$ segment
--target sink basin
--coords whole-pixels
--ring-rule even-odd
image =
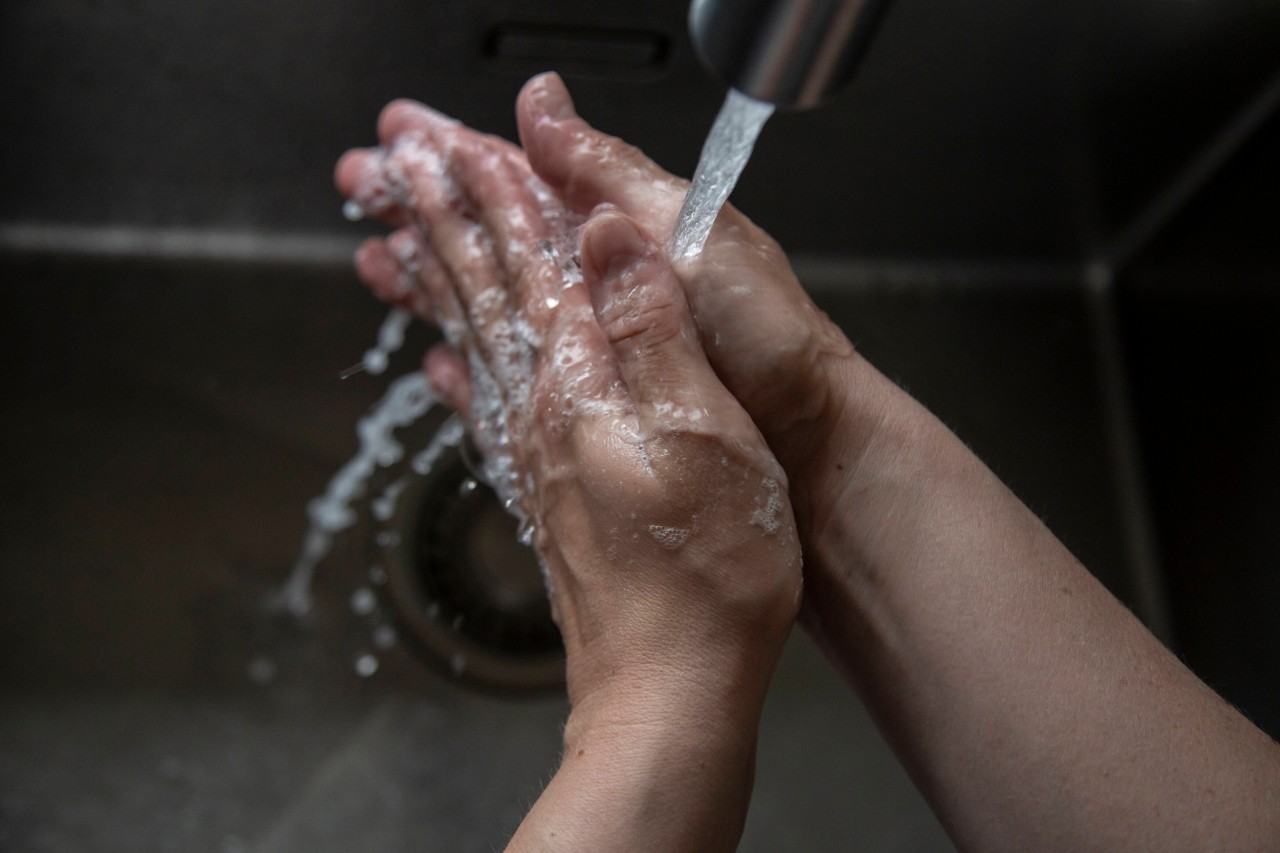
[[[369,345],[383,313],[344,266],[83,258],[28,253],[2,262],[7,295],[2,328],[15,370],[0,421],[8,483],[0,618],[5,634],[0,711],[0,804],[5,846],[19,849],[332,850],[469,849],[501,845],[555,767],[565,704],[557,694],[518,698],[470,692],[423,666],[402,644],[380,651],[372,643],[380,615],[352,612],[352,594],[369,585],[372,525],[368,517],[343,537],[317,574],[315,612],[300,623],[265,606],[287,576],[304,531],[304,507],[355,447],[353,423],[387,385],[384,377],[337,378]],[[1090,364],[1093,331],[1088,298],[1072,280],[939,281],[911,287],[890,277],[813,265],[805,273],[825,307],[865,353],[949,420],[1121,595],[1133,596],[1122,522],[1107,458],[1107,412]],[[755,796],[742,850],[843,849],[854,833],[873,849],[950,849],[945,836],[853,696],[802,635],[789,646],[765,714]],[[412,370],[430,335],[417,329],[387,375]],[[355,661],[376,653],[377,671],[361,676]]]
[[[686,4],[504,1],[320,3],[302,16],[280,4],[56,3],[10,3],[0,55],[0,107],[23,120],[0,138],[0,346],[5,351],[0,456],[6,487],[0,522],[0,848],[33,851],[390,851],[500,849],[557,764],[565,700],[555,692],[475,691],[443,668],[426,666],[371,583],[379,530],[366,512],[318,569],[313,612],[300,621],[271,606],[302,544],[306,504],[356,448],[354,425],[394,377],[414,370],[432,334],[416,328],[386,375],[338,378],[370,345],[385,311],[357,285],[348,258],[370,225],[342,223],[329,172],[343,148],[370,142],[376,110],[393,96],[415,95],[484,128],[511,135],[510,103],[522,79],[547,66],[563,70],[589,119],[640,144],[673,170],[689,174],[722,93],[698,68],[683,32]],[[773,118],[735,199],[792,250],[801,279],[866,356],[948,422],[1120,598],[1232,701],[1273,734],[1280,732],[1276,503],[1277,278],[1280,6],[1243,0],[1171,5],[1092,1],[1036,10],[1009,0],[976,19],[964,0],[895,1],[860,79],[825,110]],[[952,850],[951,844],[853,695],[799,632],[791,639],[766,708],[743,851]]]

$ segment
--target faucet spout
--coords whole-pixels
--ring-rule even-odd
[[[808,108],[821,103],[852,78],[867,51],[888,0],[692,0],[689,17],[690,34],[697,51],[704,63],[729,86],[752,98],[786,108]]]

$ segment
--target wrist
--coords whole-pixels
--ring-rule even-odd
[[[628,694],[594,694],[588,701],[575,705],[565,726],[563,760],[548,791],[575,801],[582,811],[571,832],[562,834],[554,849],[608,850],[640,848],[679,851],[734,850],[741,833],[753,785],[758,709],[740,715],[733,706],[711,705],[681,695],[655,692],[643,700]]]
[[[669,655],[658,662],[642,667],[621,667],[601,674],[570,669],[569,692],[572,708],[565,730],[566,755],[578,738],[618,738],[639,743],[654,741],[669,743],[721,742],[754,742],[768,685],[781,653],[781,643],[771,644],[769,649],[749,649],[738,645],[731,650],[715,650],[703,643],[695,657],[676,660]]]
[[[884,433],[890,432],[896,414],[910,399],[856,352],[824,361],[819,367],[818,387],[822,396],[822,404],[815,418],[794,428],[791,435],[770,438],[771,445],[776,443],[778,456],[788,476],[798,530],[805,548],[807,569],[814,539],[838,515],[837,508]]]

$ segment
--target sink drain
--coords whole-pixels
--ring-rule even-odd
[[[505,511],[492,490],[472,477],[461,451],[454,447],[441,456],[427,475],[413,478],[400,497],[395,512],[380,525],[374,541],[387,578],[384,589],[407,646],[432,667],[457,680],[480,687],[506,691],[538,691],[564,688],[564,652],[534,552],[518,542],[516,521]]]

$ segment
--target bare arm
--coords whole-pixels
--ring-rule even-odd
[[[699,264],[680,270],[712,366],[756,422],[787,471],[806,557],[806,623],[870,708],[893,746],[959,846],[979,849],[1268,849],[1280,840],[1280,748],[1183,667],[940,422],[853,352],[846,338],[811,304],[775,243],[742,216],[726,209]],[[685,188],[636,150],[587,126],[576,114],[559,79],[543,76],[527,86],[518,105],[522,138],[533,168],[580,209],[611,202],[660,231],[672,224]]]
[[[522,515],[546,576],[565,648],[571,715],[565,728],[563,763],[511,841],[511,850],[599,851],[618,850],[710,851],[736,848],[751,790],[757,728],[766,690],[801,601],[800,553],[783,472],[748,415],[716,377],[702,349],[682,286],[658,244],[632,219],[615,211],[601,211],[582,226],[534,176],[520,149],[463,127],[417,104],[400,101],[383,112],[383,148],[350,152],[338,166],[338,185],[367,209],[402,227],[390,239],[371,241],[358,256],[359,273],[376,291],[438,322],[450,344],[431,351],[425,366],[434,386],[468,421],[489,481]]]
[[[810,502],[808,584],[811,631],[862,695],[908,769],[960,846],[975,849],[1273,849],[1280,841],[1280,749],[1171,655],[944,426],[865,363],[848,363],[840,442],[824,462],[837,489],[833,502]]]

